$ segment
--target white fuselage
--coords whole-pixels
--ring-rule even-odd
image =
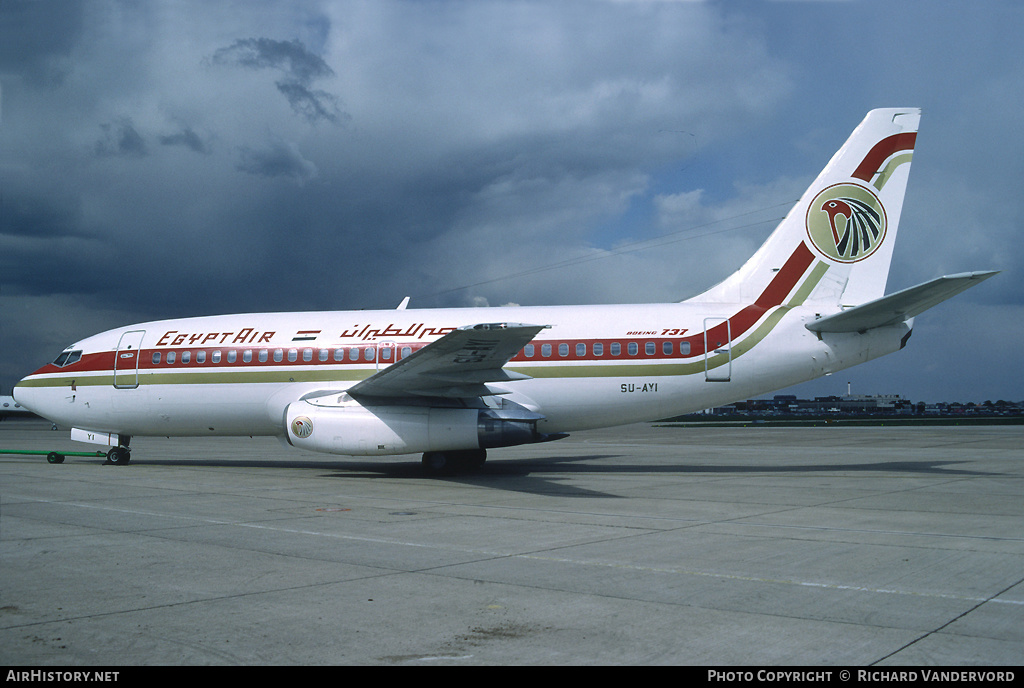
[[[778,306],[763,313],[747,326],[740,322],[741,305],[676,304],[400,310],[229,315],[150,322],[98,334],[68,348],[82,353],[78,361],[63,367],[45,366],[18,386],[18,400],[52,421],[94,431],[125,435],[285,435],[284,410],[294,400],[319,391],[340,391],[458,327],[483,322],[510,320],[549,325],[505,367],[531,378],[498,384],[502,396],[544,416],[537,429],[553,433],[657,419],[708,408],[785,387],[897,350],[910,327],[887,328],[862,335],[832,335],[821,339],[803,326],[821,313],[809,307]]]

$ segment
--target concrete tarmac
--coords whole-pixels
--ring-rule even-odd
[[[29,666],[234,665],[548,665],[967,666],[1020,665],[1024,652],[1024,429],[1017,427],[856,428],[664,427],[647,424],[579,433],[564,441],[491,451],[487,465],[476,474],[447,478],[425,478],[417,456],[354,459],[304,453],[267,438],[134,439],[130,466],[104,465],[102,458],[74,457],[53,466],[42,456],[0,455],[0,664]],[[91,450],[38,421],[8,420],[0,424],[0,449]]]

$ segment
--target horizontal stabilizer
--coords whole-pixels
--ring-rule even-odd
[[[861,332],[876,328],[896,325],[923,312],[996,274],[999,271],[980,271],[944,276],[924,283],[814,321],[806,325],[807,329],[821,333],[838,333]]]

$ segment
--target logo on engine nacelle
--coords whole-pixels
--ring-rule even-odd
[[[303,439],[307,438],[313,433],[313,424],[310,418],[303,416],[294,418],[290,425],[291,432],[298,438]]]

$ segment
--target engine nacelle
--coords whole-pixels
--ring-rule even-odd
[[[536,432],[536,422],[544,417],[519,406],[516,410],[404,406],[390,405],[364,406],[343,395],[333,395],[297,401],[289,405],[286,411],[287,441],[294,446],[318,452],[359,456],[415,453],[500,447],[556,439]]]

